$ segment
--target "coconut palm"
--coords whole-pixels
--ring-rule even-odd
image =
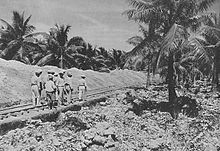
[[[144,41],[144,39],[146,39],[148,37],[149,33],[147,28],[142,25],[139,25],[139,31],[141,34],[141,36],[139,36],[137,35],[132,37],[127,40],[127,43],[132,44],[130,45],[136,46],[140,44],[140,43]]]
[[[80,46],[76,46],[70,43],[74,42],[72,40],[68,42],[68,34],[70,30],[71,26],[67,25],[61,25],[55,24],[55,27],[50,29],[50,34],[44,33],[43,34],[41,33],[32,34],[31,36],[42,35],[47,39],[46,47],[46,51],[39,55],[40,56],[42,57],[36,64],[40,66],[47,65],[52,65],[57,66],[61,68],[68,68],[72,67],[77,64],[76,63],[74,58],[73,55],[77,50],[83,48]]]
[[[128,39],[127,42],[130,44],[134,45],[135,47],[133,50],[125,54],[125,57],[126,61],[124,67],[125,68],[130,68],[134,70],[143,70],[146,68],[148,69],[148,76],[150,71],[150,70],[152,67],[152,63],[154,59],[155,52],[157,51],[158,46],[158,42],[161,38],[159,35],[155,34],[155,35],[151,35],[151,37],[153,36],[154,38],[154,40],[151,39],[149,34],[150,28],[147,28],[141,25],[139,25],[139,31],[141,32],[142,36],[134,36]],[[143,41],[145,44],[145,45],[141,50],[139,46],[139,44],[140,46]],[[149,67],[146,67],[147,65]]]
[[[34,43],[30,37],[28,37],[35,29],[34,25],[29,24],[30,18],[31,20],[31,15],[26,18],[25,19],[24,12],[21,14],[16,11],[13,11],[12,24],[10,24],[6,21],[2,19],[0,19],[3,25],[2,26],[0,30],[0,38],[1,48],[0,57],[6,59],[6,60],[10,60],[12,59],[21,61],[29,64],[31,63],[30,58],[36,51],[41,51],[41,48],[38,44]]]
[[[112,56],[116,64],[116,67],[119,68],[123,68],[125,62],[124,58],[125,52],[121,50],[119,50],[113,49]]]
[[[220,64],[219,59],[220,61],[220,50],[219,52],[220,46],[220,14],[211,13],[210,15],[205,16],[204,21],[205,26],[202,29],[202,35],[205,39],[205,41],[209,44],[204,47],[211,49],[214,53],[213,54],[213,81],[218,87],[219,85],[219,78]]]
[[[198,1],[184,0],[175,1],[171,0],[156,0],[158,1],[150,0],[128,0],[129,4],[134,8],[124,12],[127,14],[128,18],[137,22],[147,24],[151,27],[150,37],[158,33],[164,37],[164,39],[161,45],[160,50],[158,53],[157,64],[161,61],[163,56],[166,56],[167,60],[168,71],[167,75],[168,79],[168,85],[169,101],[173,105],[173,109],[174,109],[172,113],[174,118],[177,118],[177,112],[176,108],[177,102],[177,95],[175,91],[175,79],[174,81],[175,73],[174,64],[175,60],[175,56],[177,52],[182,50],[189,36],[186,28],[190,28],[194,30],[200,25],[199,19],[196,15],[200,12],[207,10],[216,0],[202,0]],[[142,42],[135,48],[141,50],[146,44],[147,39]]]

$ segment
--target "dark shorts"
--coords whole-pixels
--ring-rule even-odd
[[[53,101],[57,99],[56,98],[55,92],[46,92],[47,96],[47,98]]]

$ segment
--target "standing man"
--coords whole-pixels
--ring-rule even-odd
[[[57,79],[58,95],[58,103],[62,105],[64,105],[64,89],[65,83],[64,76],[63,76],[65,73],[65,71],[61,71],[60,73],[59,71],[59,77]]]
[[[41,81],[40,76],[42,74],[42,70],[40,69],[39,69],[35,71],[35,73],[31,79],[31,85],[32,97],[32,101],[34,106],[39,105],[40,95],[40,86],[41,88],[40,81]]]
[[[65,80],[65,90],[68,104],[69,102],[70,104],[72,95],[73,89],[72,76],[71,72],[67,72],[67,76]]]
[[[55,95],[56,87],[53,80],[53,77],[50,73],[48,76],[48,80],[45,85],[46,92],[48,104],[48,105],[51,110],[54,104],[55,99]]]
[[[87,77],[85,75],[81,75],[81,80],[80,78],[78,87],[79,95],[79,99],[80,101],[84,101],[85,99],[85,94],[87,90],[87,86],[85,78]]]
[[[51,69],[49,70],[48,71],[48,79],[49,81],[49,76],[53,78],[54,78],[55,71]]]
[[[55,86],[56,86],[55,98],[57,105],[58,103],[58,98],[59,100],[58,93],[58,88],[57,84],[58,76],[59,75],[58,72],[55,72],[53,81],[54,81]]]

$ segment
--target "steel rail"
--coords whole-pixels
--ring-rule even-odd
[[[93,97],[99,95],[105,95],[107,93],[119,90],[124,89],[131,87],[136,87],[142,85],[144,85],[144,83],[136,83],[136,84],[120,86],[116,86],[114,85],[100,88],[92,89],[87,91],[86,97]],[[29,104],[18,105],[1,109],[0,110],[0,116],[6,116],[6,115],[18,112],[26,111],[34,109],[40,108],[44,107],[43,108],[47,106],[46,104],[42,105],[33,106],[33,105],[29,103]],[[77,94],[75,94],[72,100],[73,101],[77,101],[78,99],[76,95]],[[3,117],[0,118],[3,119]]]

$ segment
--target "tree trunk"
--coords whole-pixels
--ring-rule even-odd
[[[217,55],[217,50],[215,50],[214,61],[214,68],[213,66],[214,70],[213,79],[212,78],[213,83],[216,87],[217,89],[219,86],[219,79],[218,74],[217,61],[217,57],[218,53]]]
[[[218,57],[219,54],[217,49],[215,49],[215,59],[214,57],[215,61],[214,59],[215,74],[215,80],[217,88],[219,87],[219,76],[217,75],[219,74],[218,70],[219,72],[218,67],[218,59],[219,55]]]
[[[173,53],[171,53],[169,54],[168,67],[168,72],[167,77],[168,75],[167,79],[168,77],[168,85],[169,101],[170,103],[172,108],[171,115],[172,117],[176,119],[178,116],[177,100],[177,96],[175,91],[175,87],[174,72],[174,68],[173,66],[174,62]]]
[[[150,84],[150,60],[148,60],[148,64],[147,75],[147,86],[146,84],[147,88]]]
[[[63,48],[61,48],[61,59],[60,68],[63,69]]]

